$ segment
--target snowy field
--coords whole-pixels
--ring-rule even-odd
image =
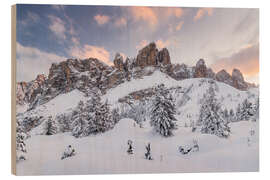
[[[174,137],[165,138],[155,134],[150,126],[148,121],[144,123],[144,128],[140,128],[132,119],[122,119],[113,129],[101,135],[91,136],[76,139],[68,133],[57,134],[51,136],[39,135],[33,136],[26,140],[27,151],[27,160],[17,163],[17,171],[18,175],[35,175],[58,174],[96,174],[127,173],[167,173],[172,172],[176,173],[185,172],[217,172],[252,171],[259,171],[259,131],[258,122],[245,121],[232,123],[229,124],[232,132],[230,137],[227,139],[220,138],[214,135],[208,135],[198,132],[192,133],[190,128],[180,127],[174,133]],[[199,152],[191,152],[190,154],[184,155],[178,152],[178,145],[191,146],[193,139],[197,139],[200,148]],[[72,145],[76,151],[76,155],[72,157],[62,160],[60,159],[64,150],[68,145]],[[154,160],[144,160],[145,146],[149,141],[151,144],[151,152]],[[129,139],[133,141],[134,149],[134,155],[127,155],[127,142]],[[255,135],[251,136],[249,130],[255,130]]]

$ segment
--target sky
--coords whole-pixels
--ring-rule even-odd
[[[17,5],[17,45],[17,81],[30,81],[36,78],[37,74],[47,74],[52,63],[56,63],[71,58],[78,58],[82,59],[91,57],[95,57],[107,64],[112,66],[114,57],[117,52],[121,53],[125,57],[136,57],[139,50],[151,42],[155,42],[159,50],[165,47],[169,50],[172,63],[184,63],[193,67],[200,58],[204,59],[207,66],[212,68],[216,72],[224,69],[231,74],[233,68],[239,68],[247,81],[259,84],[259,9],[233,8],[214,8],[162,7],[110,6],[38,5]]]

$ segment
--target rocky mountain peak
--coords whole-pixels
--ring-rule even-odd
[[[244,78],[240,70],[238,69],[233,69],[232,74],[232,78],[239,81],[244,81]]]
[[[123,69],[124,71],[124,62],[122,54],[121,56],[120,53],[116,53],[115,57],[113,61],[115,68],[116,68],[122,71]]]
[[[140,50],[139,51],[139,52],[136,59],[136,66],[143,68],[147,66],[155,66],[159,64],[167,65],[172,63],[171,62],[169,52],[166,47],[159,51],[158,50],[155,43],[153,42],[148,45]]]
[[[199,60],[196,64],[195,68],[194,77],[197,78],[207,77],[207,69],[204,59],[199,59]]]
[[[235,69],[233,69],[232,73],[233,87],[237,87],[235,88],[242,90],[246,90],[248,88],[248,84],[246,83],[242,74],[240,71],[241,70]]]
[[[162,50],[158,52],[158,62],[164,65],[167,65],[171,64],[171,61],[168,49],[167,48],[163,48]]]

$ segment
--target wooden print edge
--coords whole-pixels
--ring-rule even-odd
[[[11,173],[14,175],[16,175],[16,5],[12,5],[11,8]]]

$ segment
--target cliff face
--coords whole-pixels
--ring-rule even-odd
[[[169,51],[165,48],[159,51],[154,43],[151,43],[140,50],[136,58],[134,59],[128,58],[124,59],[118,52],[113,60],[114,66],[109,66],[94,58],[84,59],[85,60],[70,59],[56,64],[52,64],[50,68],[48,78],[43,75],[38,75],[36,79],[30,82],[17,82],[17,104],[29,104],[30,108],[34,108],[36,105],[45,103],[56,96],[62,93],[66,93],[71,91],[77,89],[83,92],[87,95],[90,90],[97,87],[103,95],[109,89],[117,86],[126,81],[130,81],[131,77],[135,79],[150,75],[157,69],[177,80],[192,78],[208,78],[223,82],[241,90],[246,90],[253,85],[245,81],[242,74],[239,70],[234,69],[231,75],[224,70],[220,71],[216,75],[211,68],[207,68],[205,61],[202,59],[198,60],[195,66],[189,67],[184,64],[171,64],[171,61]]]

